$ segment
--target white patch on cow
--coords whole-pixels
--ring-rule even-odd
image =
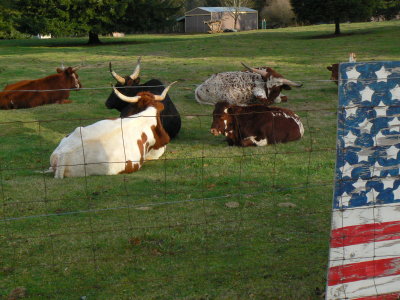
[[[50,160],[51,167],[55,170],[55,178],[72,177],[79,177],[93,175],[113,175],[125,170],[126,161],[131,161],[133,165],[137,163],[140,169],[142,158],[137,141],[142,139],[142,134],[147,135],[147,142],[150,146],[154,145],[156,141],[152,131],[151,127],[157,125],[156,115],[157,111],[154,107],[149,107],[140,113],[127,118],[111,120],[103,120],[84,127],[78,127],[69,135],[61,140],[61,142],[51,155]],[[149,155],[149,159],[156,159],[164,153],[165,147],[145,153],[143,159],[148,160],[147,155]]]
[[[224,126],[225,126],[224,128],[226,131],[227,127],[227,120],[224,120]]]
[[[296,122],[297,126],[298,125],[301,136],[302,138],[304,134],[304,128],[302,122],[300,120],[299,116],[297,114],[291,115],[286,114],[285,112],[281,112],[284,117],[290,119],[291,119]]]
[[[268,145],[268,141],[265,137],[265,139],[262,139],[258,141],[256,140],[256,136],[251,136],[249,137],[244,138],[248,140],[249,140],[255,144],[257,146],[264,146]]]
[[[280,86],[284,85],[283,84],[283,78],[279,78],[272,76],[270,76],[266,83],[267,88],[269,89],[273,87]]]
[[[79,82],[77,78],[75,73],[72,73],[72,76],[74,80],[75,84],[75,88],[79,89],[80,85],[79,87]]]

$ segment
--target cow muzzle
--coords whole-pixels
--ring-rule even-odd
[[[215,136],[217,136],[221,134],[217,129],[213,128],[212,127],[210,131],[212,135],[213,134]]]

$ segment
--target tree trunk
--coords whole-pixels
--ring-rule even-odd
[[[89,39],[88,44],[101,44],[101,40],[100,42],[98,34],[92,31],[89,31]]]
[[[335,35],[339,35],[341,33],[340,30],[340,20],[339,18],[335,18]]]

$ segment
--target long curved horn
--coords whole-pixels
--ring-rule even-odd
[[[161,95],[155,95],[154,98],[156,101],[161,101],[165,99],[166,95],[168,92],[171,86],[177,82],[178,81],[175,81],[173,82],[165,88]]]
[[[300,83],[297,83],[284,78],[283,77],[282,82],[283,84],[294,87],[300,87],[304,84]]]
[[[112,65],[110,61],[109,66],[110,72],[112,76],[116,81],[117,79],[117,82],[121,84],[125,84],[125,79],[112,70]]]
[[[133,103],[139,102],[138,101],[141,97],[142,96],[138,96],[130,97],[126,96],[121,93],[113,86],[112,86],[115,93],[119,98],[120,99],[126,102]]]
[[[248,66],[242,62],[241,63],[242,65],[250,71],[261,75],[262,76],[266,76],[267,74],[267,72],[265,71],[253,68],[252,68]]]
[[[129,77],[133,80],[134,80],[138,77],[140,73],[140,69],[141,57],[139,57],[137,63],[137,64],[134,71]]]
[[[72,67],[72,71],[75,72],[81,68],[81,66],[77,65],[79,66]]]

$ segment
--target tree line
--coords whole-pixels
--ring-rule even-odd
[[[188,10],[201,6],[245,6],[258,10],[260,18],[265,18],[270,22],[276,20],[278,26],[285,26],[293,24],[314,24],[323,22],[335,24],[335,33],[340,35],[340,23],[350,21],[363,21],[370,20],[373,16],[385,19],[392,19],[400,14],[400,0],[394,0],[0,0],[0,38],[6,39],[23,37],[24,35],[51,34],[55,36],[89,36],[89,43],[100,43],[99,35],[115,32],[159,32],[169,30],[176,22],[176,18],[183,15]]]

